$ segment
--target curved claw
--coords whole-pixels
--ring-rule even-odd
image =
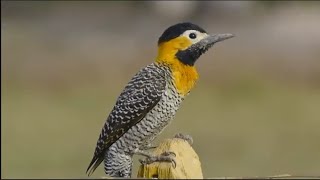
[[[178,133],[173,137],[175,138],[179,138],[185,140],[191,145],[193,144],[193,139],[190,135],[179,133]]]
[[[160,159],[159,157],[158,161],[171,162],[173,167],[174,167],[175,170],[176,166],[176,163],[177,165],[175,158],[174,157],[170,157],[170,155],[165,155],[167,156],[160,156]]]
[[[171,157],[171,155],[176,157],[176,154],[173,152],[166,151],[161,154],[162,155],[157,156],[153,156],[147,157],[147,158],[143,160],[144,159],[139,159],[139,162],[144,165],[153,163],[154,162],[171,162],[174,168],[176,168],[176,162],[174,157]]]
[[[166,151],[161,154],[161,155],[169,157],[167,158],[172,160],[171,161],[171,162],[175,170],[176,166],[176,162],[174,158],[173,158],[169,156],[173,156],[176,157],[176,153],[171,151]]]
[[[164,152],[160,155],[168,156],[172,155],[172,156],[176,157],[176,153],[171,151],[166,151]]]
[[[174,158],[172,158],[172,163],[174,170],[176,167],[176,162]]]

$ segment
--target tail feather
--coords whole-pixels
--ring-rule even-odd
[[[102,156],[94,156],[87,169],[86,172],[88,175],[89,176],[93,175],[92,174],[101,163],[103,161],[104,157]]]

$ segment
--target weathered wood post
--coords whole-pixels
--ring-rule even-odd
[[[203,177],[200,160],[198,156],[188,141],[180,138],[174,138],[170,139],[167,139],[160,143],[158,147],[152,152],[156,155],[162,154],[164,151],[170,152],[174,152],[176,155],[175,159],[176,161],[176,167],[174,168],[173,164],[168,162],[155,162],[151,164],[145,165],[140,165],[137,177],[140,178],[148,178],[171,179],[202,179]]]

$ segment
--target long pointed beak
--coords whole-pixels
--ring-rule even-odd
[[[203,39],[196,43],[192,45],[188,48],[187,49],[182,51],[178,51],[176,55],[178,59],[189,65],[194,65],[195,61],[204,53],[217,42],[218,42],[234,37],[234,35],[232,34],[217,34],[213,35],[209,35]]]
[[[203,40],[203,44],[204,43],[210,46],[217,42],[218,42],[234,37],[234,35],[232,34],[214,34],[212,35],[208,35],[208,37],[207,37]]]

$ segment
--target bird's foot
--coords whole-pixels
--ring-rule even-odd
[[[150,143],[149,143],[145,145],[144,145],[139,148],[141,150],[148,150],[152,149],[157,148],[157,146]]]
[[[174,168],[176,167],[176,162],[174,158],[175,156],[176,158],[176,154],[173,152],[166,151],[159,155],[153,155],[147,152],[140,151],[136,151],[136,154],[142,155],[146,157],[145,159],[139,159],[140,163],[144,165],[153,163],[154,162],[171,162]]]
[[[191,145],[193,144],[193,139],[190,135],[179,133],[178,133],[173,137],[175,138],[179,138],[185,140]]]

